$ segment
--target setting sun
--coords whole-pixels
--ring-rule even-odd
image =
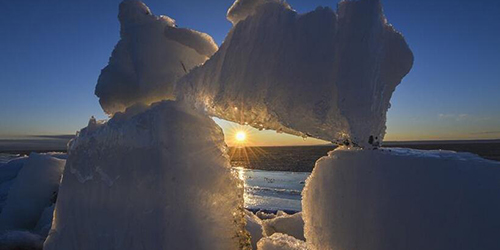
[[[246,139],[246,133],[243,131],[238,131],[235,136],[236,141],[240,142],[244,142]]]

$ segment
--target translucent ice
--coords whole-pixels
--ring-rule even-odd
[[[34,229],[43,213],[46,208],[52,205],[59,186],[61,176],[65,164],[65,160],[58,159],[49,155],[45,155],[32,153],[26,162],[22,167],[9,190],[5,206],[0,214],[0,234],[7,230],[30,230]]]
[[[291,236],[279,233],[276,233],[269,237],[265,237],[260,240],[257,245],[259,250],[304,250],[308,249],[306,243]]]
[[[497,249],[500,244],[499,232],[500,218],[500,163],[486,160],[469,153],[458,153],[447,151],[427,151],[403,149],[358,150],[341,148],[330,152],[329,156],[321,158],[317,163],[303,190],[303,214],[305,225],[305,237],[311,249],[347,249],[370,250],[396,249],[419,250],[425,249],[458,250],[475,249],[490,250]]]
[[[247,232],[249,233],[251,237],[251,241],[252,249],[257,249],[257,243],[263,236],[263,230],[262,223],[261,219],[254,214],[250,211],[246,210],[245,212],[246,228]]]
[[[302,240],[305,240],[304,235],[304,223],[302,217],[302,212],[299,212],[292,215],[285,214],[272,219],[264,220],[261,223],[264,230],[264,234],[267,236],[271,236],[275,233],[281,233],[292,236],[295,238]]]
[[[98,249],[237,249],[250,245],[248,235],[244,229],[243,194],[243,185],[230,168],[222,131],[209,117],[186,109],[173,101],[165,101],[150,107],[135,107],[124,113],[118,113],[105,124],[92,120],[69,145],[69,155],[60,189],[51,231],[44,246],[45,250]]]
[[[139,1],[131,0],[125,0],[120,4],[119,13],[119,18],[121,25],[121,37],[110,57],[108,65],[101,71],[96,88],[95,93],[100,99],[100,104],[106,113],[113,114],[137,103],[150,104],[154,102],[166,99],[172,99],[174,82],[194,67],[204,62],[217,50],[217,46],[209,35],[189,29],[177,27],[174,20],[166,16],[155,16],[146,5]]]
[[[339,143],[349,143],[364,147],[376,146],[382,141],[385,131],[386,114],[392,93],[412,66],[413,56],[402,35],[386,22],[379,0],[341,1],[336,12],[330,9],[320,7],[306,14],[298,14],[282,1],[248,0],[237,0],[228,12],[228,18],[235,24],[218,51],[206,62],[178,81],[176,85],[176,94],[179,99],[220,118],[240,123],[247,123],[255,128],[270,129],[305,136],[310,136]]]

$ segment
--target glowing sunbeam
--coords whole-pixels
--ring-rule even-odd
[[[236,141],[240,142],[244,142],[246,140],[246,136],[247,137],[245,132],[243,131],[238,131],[235,136]]]

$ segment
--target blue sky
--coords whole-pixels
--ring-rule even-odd
[[[390,23],[403,33],[415,55],[414,68],[398,87],[392,98],[392,106],[388,114],[388,140],[449,139],[500,138],[500,2],[493,0],[471,1],[453,0],[382,0],[386,15]],[[85,125],[92,114],[101,119],[105,117],[93,92],[99,72],[106,64],[113,48],[119,38],[118,0],[43,0],[0,0],[0,137],[10,137],[16,135],[51,134],[72,134]],[[225,18],[225,14],[232,0],[194,1],[145,0],[155,15],[164,14],[176,19],[179,26],[192,28],[212,35],[217,43],[221,44],[231,25]],[[335,8],[338,1],[312,0],[289,0],[290,4],[299,12],[307,12],[319,5]],[[261,144],[301,143],[302,139],[276,135],[274,132],[254,133],[263,140],[271,141]],[[319,143],[309,139],[306,143]],[[223,122],[223,128],[231,127]]]

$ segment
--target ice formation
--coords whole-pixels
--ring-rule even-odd
[[[246,229],[248,233],[249,233],[251,237],[251,241],[252,249],[257,249],[257,243],[263,236],[263,229],[261,219],[251,212],[252,211],[245,210]]]
[[[263,220],[271,219],[276,218],[277,215],[272,213],[267,213],[264,211],[257,211],[255,215],[260,219]],[[278,213],[283,211],[277,211]]]
[[[117,44],[110,58],[107,66],[101,71],[96,88],[95,93],[100,99],[100,104],[106,113],[111,114],[122,111],[136,103],[150,104],[157,101],[173,98],[173,86],[174,82],[194,67],[206,61],[218,48],[212,38],[207,34],[184,28],[178,28],[174,20],[166,16],[155,16],[146,5],[139,1],[131,0],[125,0],[119,5],[119,18],[121,26],[121,39]]]
[[[259,250],[304,250],[308,249],[306,243],[291,236],[279,233],[275,233],[272,236],[263,238],[259,241],[257,245]]]
[[[319,7],[314,11],[304,14],[298,14],[282,1],[248,0],[237,0],[228,12],[228,19],[235,24],[218,51],[203,65],[194,69],[176,83],[176,95],[178,99],[189,103],[199,109],[206,110],[210,115],[262,129],[268,129],[327,140],[342,144],[348,143],[364,147],[376,146],[382,141],[385,131],[386,114],[391,96],[396,87],[412,67],[413,55],[401,34],[387,23],[379,0],[340,1],[337,12],[327,8]]]
[[[461,249],[497,249],[500,244],[500,198],[500,163],[486,160],[469,153],[457,153],[449,151],[427,151],[403,149],[359,150],[341,148],[318,160],[303,192],[303,213],[305,224],[305,238],[312,249],[347,249],[370,250],[395,249],[419,250],[424,249],[456,250]]]
[[[245,19],[249,16],[253,15],[256,11],[259,6],[268,3],[272,2],[282,4],[285,8],[292,9],[285,1],[281,0],[236,0],[233,4],[228,10],[227,15],[227,19],[234,24],[238,23],[240,21]]]
[[[301,241],[305,241],[304,234],[304,224],[301,212],[291,215],[279,210],[276,214],[270,214],[260,211],[255,214],[247,210],[245,218],[247,223],[246,226],[247,231],[250,233],[251,237],[252,248],[257,250],[257,243],[262,238],[271,236],[275,234],[282,234],[290,236]],[[269,244],[274,240],[268,239],[266,240]],[[277,237],[281,239],[281,236]]]
[[[188,110],[174,101],[164,101],[150,107],[136,106],[123,113],[117,113],[106,124],[90,120],[88,127],[82,130],[69,145],[69,154],[60,189],[51,231],[44,246],[44,250],[99,249],[238,249],[250,246],[248,234],[244,229],[243,194],[243,185],[230,168],[222,131],[210,117]]]
[[[50,206],[45,208],[42,213],[35,227],[32,231],[41,236],[45,239],[48,235],[49,232],[51,228],[54,210],[55,210],[55,203]]]
[[[8,197],[8,193],[16,178],[19,172],[28,159],[27,157],[19,157],[21,158],[14,159],[5,164],[0,165],[0,215]]]
[[[5,233],[0,235],[0,250],[42,250],[43,246],[44,238],[39,235],[31,233],[27,231],[21,231],[15,230],[17,231],[9,231]]]
[[[304,234],[304,223],[302,217],[302,213],[301,212],[291,215],[287,214],[270,219],[261,221],[263,227],[265,236],[270,236],[276,233],[281,233],[292,236],[295,238],[305,241]]]
[[[10,188],[5,206],[0,214],[0,234],[8,230],[31,230],[35,228],[45,209],[50,206],[55,202],[55,198],[59,185],[62,172],[64,168],[65,160],[58,159],[49,155],[45,155],[32,153],[26,162],[22,167]]]

